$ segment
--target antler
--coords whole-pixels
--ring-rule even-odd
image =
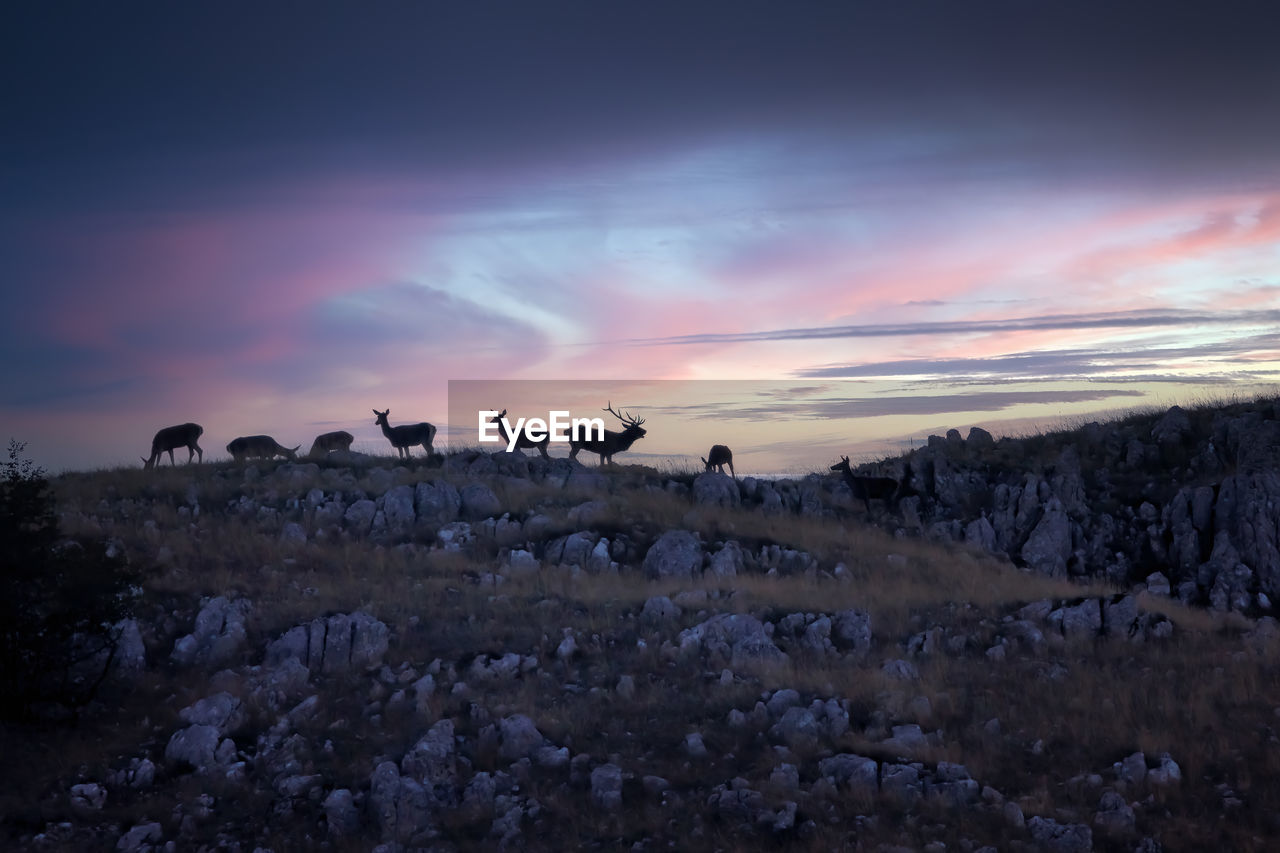
[[[646,419],[636,419],[632,417],[627,413],[620,414],[613,410],[610,400],[608,407],[603,410],[612,414],[628,426],[638,426],[644,423]]]

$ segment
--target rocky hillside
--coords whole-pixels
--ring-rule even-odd
[[[908,498],[904,511],[924,524],[931,540],[972,543],[1043,574],[1106,579],[1123,587],[1142,582],[1158,594],[1172,593],[1186,603],[1257,614],[1269,612],[1280,591],[1280,403],[1269,399],[1231,405],[1136,415],[1112,424],[1089,423],[1078,429],[996,442],[980,428],[971,430],[966,440],[955,429],[897,463],[910,466],[919,498]]]
[[[910,457],[918,492],[898,515],[874,504],[871,525],[835,475],[776,481],[584,466],[506,454],[459,454],[432,468],[349,455],[320,464],[228,465],[66,475],[56,483],[64,533],[105,540],[147,578],[106,684],[76,726],[5,726],[0,845],[17,850],[459,850],[478,849],[1131,850],[1270,849],[1280,831],[1277,628],[1265,615],[1274,565],[1257,560],[1269,507],[1248,505],[1276,482],[1259,445],[1275,413],[1183,413],[1013,442],[943,438]]]

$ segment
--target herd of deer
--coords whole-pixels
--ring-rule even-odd
[[[870,477],[853,474],[848,456],[829,470],[842,473],[855,500],[862,500],[869,515],[872,500],[879,500],[895,510],[900,500],[916,493],[909,484],[912,477],[910,465],[906,465],[901,480],[888,477]],[[586,450],[600,456],[600,465],[611,463],[614,454],[629,450],[635,441],[645,436],[644,419],[614,411],[610,402],[604,410],[618,418],[624,425],[623,431],[604,430],[603,438],[570,440],[570,459],[576,459],[579,451]],[[143,459],[145,470],[155,468],[163,453],[167,452],[172,465],[176,465],[173,450],[185,447],[189,452],[188,464],[194,459],[203,460],[203,452],[198,443],[204,427],[191,422],[158,430],[153,439],[150,457]],[[375,421],[401,458],[411,457],[411,448],[422,446],[429,458],[434,451],[432,445],[437,429],[430,422],[391,426],[388,419],[390,410],[380,411],[374,409]],[[270,459],[280,455],[296,461],[300,444],[292,448],[283,447],[270,435],[237,437],[227,445],[227,450],[237,462],[250,458]],[[355,439],[348,431],[334,431],[316,437],[308,453],[308,458],[320,458],[332,451],[347,451]],[[727,445],[717,444],[712,446],[707,456],[701,458],[707,472],[715,469],[722,475],[726,464],[736,480],[731,451]],[[535,450],[548,459],[549,435],[536,442],[522,432],[516,439],[515,448]],[[493,421],[497,423],[505,442],[511,442],[504,420],[506,413],[505,408]]]

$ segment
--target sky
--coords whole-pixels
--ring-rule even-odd
[[[806,464],[766,420],[792,421],[819,387],[830,441],[815,452],[815,468],[839,445],[870,454],[951,427],[1002,428],[1103,411],[1269,392],[1280,374],[1280,35],[1266,3],[928,2],[540,2],[22,4],[0,26],[0,355],[0,436],[28,442],[28,455],[52,470],[137,464],[159,427],[195,420],[211,459],[235,436],[270,433],[290,447],[331,429],[351,430],[361,448],[386,451],[370,411],[390,408],[392,421],[449,423],[449,380],[626,380],[770,381],[773,409],[752,394],[722,404],[724,439],[764,471]],[[663,435],[661,407],[691,404],[667,399],[647,417],[651,436]]]

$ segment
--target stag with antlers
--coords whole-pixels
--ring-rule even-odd
[[[171,465],[176,465],[174,458],[174,449],[185,446],[189,451],[188,464],[198,453],[199,461],[202,462],[202,450],[197,443],[204,429],[197,423],[189,423],[163,428],[154,435],[149,458],[143,458],[144,467],[147,471],[155,468],[162,454],[167,451],[170,457]]]
[[[412,457],[411,448],[420,445],[424,448],[428,457],[434,453],[432,443],[437,431],[436,427],[429,423],[423,422],[410,425],[390,426],[388,419],[390,409],[380,412],[373,408],[376,419],[375,424],[380,426],[384,434],[401,457]]]
[[[579,440],[571,438],[569,458],[576,459],[577,453],[583,449],[600,455],[600,466],[612,462],[612,458],[615,453],[626,451],[639,439],[646,435],[646,431],[641,425],[646,421],[642,418],[635,418],[625,412],[621,414],[613,410],[610,400],[608,407],[603,410],[617,417],[624,425],[625,429],[621,432],[604,429],[604,437],[600,439],[587,439]]]

